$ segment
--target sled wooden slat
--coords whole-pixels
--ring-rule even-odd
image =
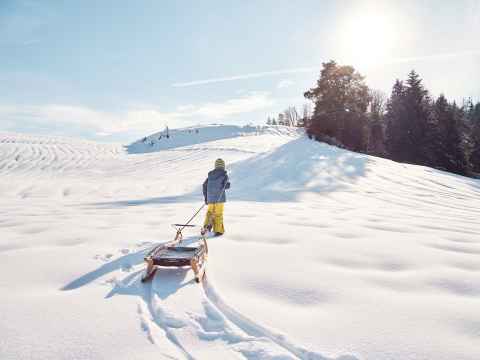
[[[160,245],[151,250],[145,258],[145,262],[147,263],[147,268],[143,277],[141,282],[145,282],[151,280],[155,274],[158,266],[165,267],[182,267],[187,266],[191,267],[194,272],[196,281],[199,282],[201,281],[205,272],[208,250],[206,239],[203,236],[199,245],[195,247],[188,247],[178,246],[179,241],[175,240],[165,244]]]

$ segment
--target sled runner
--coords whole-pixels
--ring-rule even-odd
[[[152,279],[156,272],[159,266],[166,267],[179,267],[190,266],[195,275],[195,279],[198,283],[202,281],[205,271],[208,254],[208,248],[205,236],[202,235],[198,245],[193,247],[187,246],[179,246],[183,239],[182,230],[186,227],[193,227],[194,225],[173,224],[177,231],[174,240],[154,247],[144,258],[147,265],[146,271],[141,280],[142,282],[146,282]]]

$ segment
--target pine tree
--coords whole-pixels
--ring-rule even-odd
[[[422,80],[413,69],[408,75],[406,91],[406,104],[407,116],[405,122],[409,130],[409,141],[411,148],[411,157],[410,162],[425,165],[431,165],[433,161],[432,158],[432,147],[430,141],[434,135],[432,132],[434,128],[434,124],[432,120],[431,113],[430,99],[428,95],[428,91],[423,87]]]
[[[447,167],[447,170],[458,174],[465,175],[469,172],[469,165],[467,155],[466,145],[464,133],[464,120],[465,116],[464,109],[457,106],[454,102],[450,107],[450,111],[451,115],[449,119],[447,134],[447,153],[450,161]]]
[[[404,124],[405,118],[407,117],[405,104],[406,100],[405,97],[406,91],[403,82],[397,79],[392,89],[391,96],[387,103],[387,111],[385,116],[386,122],[386,147],[390,158],[396,161],[406,161],[411,157],[405,153],[405,149],[408,148],[409,129]]]
[[[432,166],[448,171],[460,174],[466,174],[468,169],[465,145],[463,141],[462,131],[463,111],[454,103],[450,105],[442,93],[436,101],[434,105],[434,111],[436,122],[436,136],[434,141],[435,149],[435,164]]]
[[[409,74],[407,79],[405,85],[397,79],[394,85],[391,98],[387,106],[387,112],[386,116],[387,122],[387,149],[392,159],[403,162],[426,165],[432,165],[434,162],[434,147],[431,140],[435,137],[435,123],[432,113],[432,103],[427,90],[423,87],[422,80],[413,69]]]
[[[317,82],[317,86],[304,93],[304,96],[314,102],[314,112],[312,117],[309,122],[307,132],[317,138],[327,137],[334,138],[339,141],[348,148],[355,151],[364,151],[366,148],[366,113],[369,102],[369,95],[368,88],[364,82],[364,77],[357,72],[350,66],[339,66],[333,61],[323,64],[319,80]]]
[[[469,119],[471,123],[471,137],[472,147],[470,155],[470,163],[473,171],[480,174],[480,101],[474,107],[473,104],[470,110],[469,108]]]

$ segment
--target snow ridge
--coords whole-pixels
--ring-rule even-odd
[[[282,126],[256,126],[248,125],[244,126],[226,125],[211,125],[209,126],[200,126],[169,130],[165,130],[145,137],[127,146],[127,151],[133,154],[155,152],[161,150],[169,149],[209,142],[228,139],[245,136],[262,135],[271,135],[290,136],[299,133],[301,130],[295,128]]]

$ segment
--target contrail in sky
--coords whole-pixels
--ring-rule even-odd
[[[452,58],[472,56],[480,55],[480,49],[478,50],[473,50],[457,52],[437,54],[421,56],[409,57],[393,59],[386,62],[388,63],[397,63],[416,62],[423,61],[436,60]]]
[[[254,73],[224,77],[214,78],[187,82],[177,83],[172,84],[173,87],[185,87],[215,83],[254,78],[258,78],[279,75],[284,74],[307,73],[313,72],[319,70],[319,67],[302,67],[300,68],[295,68],[279,70],[270,71]]]
[[[225,82],[255,78],[260,78],[286,74],[309,73],[320,71],[320,66],[303,67],[277,70],[230,76],[191,81],[187,82],[180,82],[171,84],[174,87],[188,87]],[[473,50],[457,52],[436,54],[431,55],[408,57],[389,59],[383,62],[389,64],[415,62],[438,60],[452,58],[472,56],[480,55],[480,49],[478,50]]]

